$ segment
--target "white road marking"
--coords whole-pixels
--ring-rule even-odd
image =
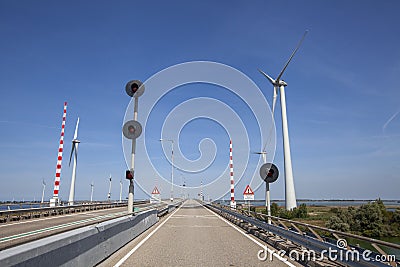
[[[174,215],[173,218],[200,218],[215,219],[219,219],[217,218],[213,215]]]
[[[268,246],[266,245],[265,245],[260,242],[251,236],[249,235],[240,228],[230,222],[213,211],[203,206],[203,208],[207,210],[215,215],[226,223],[231,226],[243,235],[261,247],[261,248],[269,250],[268,251],[268,252],[273,254],[277,259],[281,261],[287,265],[291,267],[295,267],[297,266],[291,263],[286,259],[282,257],[273,251],[266,247]]]
[[[156,228],[148,235],[142,240],[130,251],[119,261],[114,265],[114,267],[118,267],[122,265],[133,253],[145,243],[148,239],[164,225],[176,212],[180,210],[180,208],[184,205],[182,205],[177,209],[166,219]]]
[[[185,225],[178,225],[180,226],[173,225],[169,225],[165,227],[174,228],[218,228],[218,226],[210,225],[189,225],[191,226]],[[216,219],[218,219],[217,217]]]

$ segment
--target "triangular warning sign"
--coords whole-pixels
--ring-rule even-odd
[[[157,187],[155,187],[152,192],[152,194],[158,194],[159,196],[160,193]]]
[[[245,189],[243,194],[246,195],[254,195],[254,193],[252,189],[251,189],[249,185],[247,185],[247,187]]]

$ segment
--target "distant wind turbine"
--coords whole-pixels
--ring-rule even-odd
[[[263,71],[259,69],[260,73],[264,75],[270,82],[274,86],[273,97],[272,113],[274,114],[278,88],[280,89],[280,94],[282,121],[282,128],[284,151],[285,187],[285,191],[286,209],[291,210],[297,206],[296,201],[295,191],[293,177],[290,149],[288,129],[287,114],[286,109],[285,88],[287,85],[287,83],[281,79],[287,67],[296,53],[300,47],[308,31],[306,31],[295,49],[288,60],[280,73],[276,79],[273,79]]]
[[[119,201],[121,204],[122,200],[122,178],[120,181],[120,196]]]
[[[76,178],[77,157],[78,155],[78,146],[80,142],[77,138],[78,132],[79,121],[79,117],[78,117],[75,130],[74,136],[72,142],[72,147],[70,156],[69,165],[71,164],[72,156],[74,153],[74,158],[73,165],[71,183],[69,196],[68,205],[74,205],[75,182]]]
[[[43,178],[42,183],[42,196],[41,203],[44,203],[44,196],[46,184]]]
[[[90,183],[91,187],[91,191],[90,202],[94,201],[93,200],[93,196],[94,186],[94,182],[92,181],[91,185]]]

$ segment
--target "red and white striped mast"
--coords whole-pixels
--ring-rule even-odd
[[[232,150],[232,142],[230,139],[230,184],[231,196],[230,207],[234,209],[236,209],[236,204],[234,196],[234,180],[233,167]]]
[[[65,127],[66,117],[67,102],[64,102],[64,107],[63,114],[61,131],[61,135],[59,145],[57,160],[56,170],[54,186],[53,198],[51,199],[50,200],[50,207],[53,207],[59,204],[59,190],[61,171],[62,157],[64,141],[64,131]]]

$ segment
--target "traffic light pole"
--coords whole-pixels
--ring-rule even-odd
[[[133,179],[130,179],[129,187],[128,202],[128,213],[133,213],[133,208],[134,192],[134,164],[136,148],[136,138],[134,138],[133,140],[132,138],[132,143],[131,162],[131,170],[130,168],[133,178]],[[138,97],[134,97],[134,120],[137,121],[138,113]]]
[[[266,184],[266,196],[265,194],[266,202],[266,207],[268,218],[268,224],[271,224],[271,217],[270,219],[271,213],[270,195],[270,184],[269,182],[265,182]],[[265,151],[261,152],[261,153],[263,160],[264,164],[268,163],[267,162],[267,155]]]
[[[271,224],[271,211],[270,190],[270,183],[274,182],[278,179],[279,175],[279,171],[277,167],[272,163],[267,163],[266,154],[265,150],[264,152],[257,153],[263,155],[263,159],[264,163],[260,168],[260,176],[264,181],[266,183],[265,196],[265,204],[267,212],[268,218],[268,224]]]
[[[266,203],[268,219],[266,220],[268,220],[268,224],[271,224],[271,212],[270,195],[270,183],[268,182],[266,182]]]
[[[128,213],[132,214],[134,210],[133,206],[134,194],[134,171],[135,167],[134,163],[136,150],[136,140],[140,135],[142,131],[142,125],[137,121],[138,115],[138,99],[144,92],[144,86],[141,81],[137,80],[132,80],[127,83],[125,87],[126,92],[129,96],[134,98],[134,119],[129,121],[125,122],[122,130],[124,137],[132,140],[131,162],[130,166],[130,170],[126,171],[126,178],[130,180],[129,183],[128,206]]]

